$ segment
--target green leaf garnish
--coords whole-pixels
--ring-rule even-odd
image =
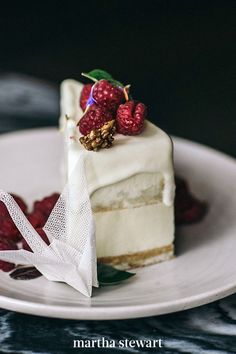
[[[117,86],[123,88],[124,86],[124,84],[119,81],[118,81],[114,79],[110,80],[109,81],[115,86]]]
[[[96,82],[97,81],[104,79],[109,80],[107,81],[113,80],[112,76],[107,72],[104,70],[99,69],[95,69],[87,73],[82,73],[82,76],[84,76]]]
[[[90,79],[95,82],[99,81],[100,80],[104,79],[110,82],[116,86],[123,87],[125,86],[120,82],[114,79],[111,74],[110,75],[107,71],[99,69],[95,69],[87,73],[82,73],[82,76],[86,77]]]
[[[97,270],[99,285],[104,286],[110,285],[114,285],[123,281],[135,275],[135,273],[119,270],[109,265],[98,263],[97,266]]]

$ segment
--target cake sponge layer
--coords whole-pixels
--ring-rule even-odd
[[[148,204],[152,204],[162,201],[162,195],[164,182],[161,173],[140,173],[125,179],[114,184],[108,185],[97,190],[91,195],[91,201],[92,207],[94,212],[104,211],[118,209],[123,209],[143,206]]]
[[[139,252],[131,254],[113,257],[104,257],[98,258],[99,262],[114,266],[119,269],[125,270],[127,269],[146,266],[147,265],[155,264],[164,261],[168,260],[174,257],[174,248],[173,243],[169,245],[152,249],[148,251]]]
[[[99,258],[104,257],[126,255],[133,254],[139,252],[147,251],[172,244],[174,237],[173,207],[164,205],[163,203],[158,203],[156,204],[133,208],[94,213],[96,229],[97,257]]]

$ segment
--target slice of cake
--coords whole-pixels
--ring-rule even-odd
[[[111,148],[87,152],[85,163],[88,186],[96,227],[96,244],[98,261],[116,266],[122,269],[146,265],[169,259],[173,256],[174,224],[174,214],[173,203],[175,190],[172,155],[173,149],[171,140],[168,135],[148,121],[146,120],[141,134],[129,136],[121,134],[115,134],[115,139]],[[65,80],[61,86],[61,112],[60,125],[64,134],[65,152],[64,167],[66,178],[69,177],[75,166],[79,151],[85,147],[79,142],[80,134],[77,124],[83,113],[79,106],[79,100],[83,84],[73,80]]]

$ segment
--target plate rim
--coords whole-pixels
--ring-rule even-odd
[[[96,307],[90,306],[92,307],[73,306],[73,307],[39,303],[37,302],[18,299],[0,294],[0,306],[5,309],[22,313],[46,317],[59,318],[75,320],[112,320],[136,318],[153,316],[171,313],[185,310],[206,304],[223,298],[236,292],[236,282],[233,282],[224,286],[199,294],[159,303],[137,305]],[[177,142],[183,144],[189,144],[198,149],[206,151],[218,157],[222,158],[232,164],[236,172],[236,159],[232,156],[200,143],[180,137],[172,136],[173,142]],[[43,127],[30,129],[26,129],[12,132],[8,132],[0,135],[0,140],[11,137],[28,134],[43,132],[53,133],[60,130],[55,127]]]
[[[74,320],[110,320],[131,319],[148,317],[173,313],[190,309],[210,303],[219,300],[236,292],[236,282],[232,282],[231,284],[217,289],[200,294],[182,298],[179,300],[175,300],[159,303],[140,305],[114,306],[98,307],[86,307],[76,306],[72,307],[44,304],[12,298],[6,296],[0,295],[0,304],[4,306],[4,309],[26,314],[44,317],[67,319]]]

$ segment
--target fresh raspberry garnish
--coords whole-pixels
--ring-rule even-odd
[[[78,123],[81,134],[86,135],[90,133],[92,129],[98,129],[102,127],[105,123],[113,119],[113,114],[107,110],[103,107],[96,105],[92,105],[87,112],[81,119]]]
[[[103,107],[112,112],[115,112],[120,104],[125,101],[125,98],[124,93],[122,88],[117,87],[113,85],[108,81],[104,79],[102,79],[95,84],[93,90],[93,98],[98,105]]]
[[[24,213],[26,214],[27,212],[27,206],[25,202],[24,202],[22,198],[14,194],[11,194],[14,199],[19,206],[20,208],[23,212]]]
[[[87,84],[83,86],[83,88],[81,92],[80,99],[80,106],[83,111],[85,111],[87,102],[89,98],[90,94],[93,84]]]
[[[12,194],[11,195],[19,206],[24,213],[28,212],[27,211],[27,207],[24,201],[19,196]],[[10,218],[10,215],[4,203],[0,201],[0,217],[2,217],[6,216]]]
[[[20,238],[19,232],[14,223],[10,217],[4,217],[0,219],[0,234],[1,238],[7,238],[5,239],[10,240],[13,242],[17,242]]]
[[[21,236],[10,215],[4,203],[0,201],[0,235],[1,239],[5,239],[14,243],[18,242],[21,238]],[[11,194],[23,212],[26,213],[27,211],[27,207],[24,201],[20,197],[13,194]]]
[[[50,244],[50,242],[47,236],[46,235],[46,234],[42,228],[36,228],[36,230],[44,242],[48,245]]]
[[[206,209],[206,205],[198,200],[194,198],[192,198],[192,206],[182,212],[181,218],[181,222],[184,223],[194,223],[200,221],[205,214]]]
[[[59,194],[57,193],[55,193],[50,196],[46,197],[42,200],[40,201],[36,201],[34,204],[34,208],[33,213],[37,211],[41,213],[47,218],[50,214],[58,199],[59,198]]]
[[[9,247],[10,245],[11,249],[16,249],[17,247],[16,242],[15,242],[10,239],[5,237],[6,236],[0,235],[0,243],[6,243]]]
[[[176,181],[176,185],[175,208],[175,221],[176,225],[189,224],[197,222],[201,220],[205,215],[207,208],[206,203],[200,201],[190,193],[189,189],[186,182],[182,178],[177,177],[175,183]]]
[[[28,251],[32,252],[31,248],[30,247],[25,239],[23,239],[22,242],[22,248]]]
[[[41,228],[36,228],[36,230],[44,242],[48,245],[50,244],[50,242],[43,229]],[[24,249],[32,252],[31,248],[30,247],[25,239],[23,239],[22,244],[22,248]]]
[[[142,103],[131,100],[125,103],[120,105],[117,111],[116,119],[117,123],[117,132],[121,134],[128,135],[137,135],[141,133],[144,127],[144,121],[146,117],[147,111],[146,106]]]
[[[35,211],[28,215],[27,217],[32,226],[35,228],[44,226],[47,220],[47,217],[39,210],[35,210]]]
[[[2,202],[0,202],[0,217],[10,217],[10,216],[6,207],[4,203]]]
[[[9,242],[0,240],[0,251],[11,250],[15,250],[17,249],[16,245],[12,243],[7,243]],[[15,265],[12,263],[7,262],[0,260],[0,269],[5,272],[8,272],[15,268]]]

